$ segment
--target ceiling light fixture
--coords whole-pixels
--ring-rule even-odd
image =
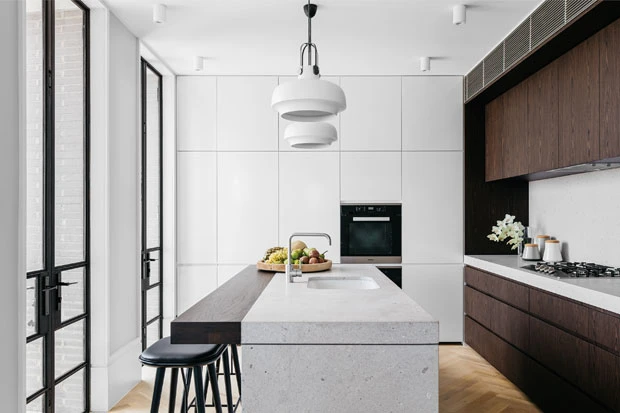
[[[424,57],[420,57],[420,69],[422,72],[426,72],[431,70],[431,68],[430,57],[426,56],[422,56]]]
[[[337,130],[332,124],[325,122],[295,122],[286,127],[284,134],[284,139],[291,147],[305,149],[315,149],[327,147],[337,140]]]
[[[458,25],[465,24],[466,22],[466,5],[462,4],[458,4],[458,5],[453,6],[453,23],[454,25]]]
[[[158,24],[165,23],[167,19],[167,7],[163,4],[154,4],[153,7],[153,22]]]
[[[300,48],[300,67],[298,79],[295,81],[283,83],[276,87],[272,96],[272,108],[280,113],[281,117],[288,120],[306,122],[315,122],[325,120],[346,109],[346,101],[345,94],[339,86],[331,82],[320,79],[320,75],[318,63],[318,51],[316,46],[312,41],[311,22],[317,11],[317,6],[308,2],[303,8],[307,17],[308,27],[308,41],[302,44]],[[304,62],[304,56],[307,51],[307,62]]]
[[[204,70],[204,58],[201,56],[195,56],[194,59],[194,71],[200,71]]]

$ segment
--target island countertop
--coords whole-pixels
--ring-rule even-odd
[[[335,264],[331,270],[326,272],[305,274],[293,283],[287,283],[285,274],[260,272],[250,265],[222,286],[181,315],[172,322],[172,342],[177,343],[204,343],[211,342],[251,344],[438,344],[438,322],[372,265]],[[330,289],[313,289],[307,287],[308,277],[361,277],[373,278],[380,288],[368,290]]]

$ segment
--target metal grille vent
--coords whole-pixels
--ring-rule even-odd
[[[530,19],[528,18],[511,33],[504,41],[505,47],[505,70],[511,66],[531,50],[530,45]]]
[[[595,0],[566,0],[566,20],[567,22],[571,20],[577,16],[589,6],[597,1]]]
[[[484,73],[484,84],[485,86],[492,82],[496,78],[504,71],[504,44],[503,42],[499,45],[490,53],[487,56],[483,61]]]
[[[531,14],[531,49],[535,48],[565,24],[565,0],[547,0]]]
[[[471,97],[477,93],[482,89],[483,85],[483,64],[481,63],[472,69],[472,70],[467,76],[467,98]]]

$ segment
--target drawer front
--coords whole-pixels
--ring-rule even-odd
[[[529,311],[529,289],[528,287],[479,270],[472,267],[465,267],[465,283],[498,299],[512,305],[525,311]]]
[[[467,286],[464,286],[464,306],[466,315],[467,315],[485,327],[491,329],[491,315],[493,311],[493,303],[491,298],[482,293]]]
[[[589,345],[589,368],[588,381],[586,382],[584,390],[606,406],[616,411],[620,411],[620,372],[620,358],[613,354],[594,345]]]
[[[584,337],[589,337],[588,318],[589,309],[583,306],[568,300],[534,289],[530,289],[530,313],[553,324],[555,324],[567,330],[578,334]]]
[[[592,309],[590,310],[589,329],[589,337],[598,344],[608,349],[618,355],[620,355],[620,318]]]

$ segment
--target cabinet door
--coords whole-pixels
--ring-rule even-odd
[[[278,223],[278,154],[274,152],[249,153],[245,152],[221,152],[217,154],[218,170],[218,186],[217,190],[218,212],[217,246],[218,264],[253,264],[259,260],[266,249],[277,245],[278,239],[277,227]]]
[[[559,166],[562,167],[584,163],[600,159],[599,144],[599,36],[595,35],[569,51],[558,59],[559,83]]]
[[[438,264],[463,263],[463,154],[459,152],[403,152],[403,239],[403,263]]]
[[[341,113],[341,149],[346,151],[367,150],[401,150],[401,77],[341,77],[341,84],[347,100],[347,109]]]
[[[216,245],[216,158],[215,152],[179,152],[177,158],[177,262],[181,264],[209,264],[217,262]]]
[[[502,149],[502,145],[504,126],[503,118],[504,114],[503,105],[504,107],[504,95],[501,95],[487,104],[485,108],[485,177],[487,182],[503,178],[502,162],[503,158]]]
[[[360,201],[399,202],[401,198],[401,152],[341,152],[341,201]]]
[[[549,170],[558,168],[559,157],[558,152],[559,129],[558,106],[558,69],[557,62],[553,62],[526,80],[527,88],[528,127],[526,135],[527,139],[528,173],[532,173]]]
[[[221,151],[278,151],[278,114],[271,107],[271,97],[278,81],[277,77],[256,76],[252,77],[231,76],[231,77],[217,77],[217,149]]]
[[[324,238],[309,238],[304,240],[308,245],[316,248],[322,252],[328,250],[327,257],[335,262],[340,262],[340,220],[339,158],[338,153],[287,153],[281,152],[279,158],[279,245],[286,247],[290,236],[293,232],[323,232],[329,234],[332,239],[331,247]]]
[[[463,265],[403,265],[402,290],[407,294],[438,321],[440,330],[439,337],[440,342],[463,342]]]
[[[505,93],[504,97],[503,114],[502,169],[504,178],[513,177],[528,174],[527,132],[528,118],[528,112],[527,83],[522,82]]]
[[[620,20],[617,20],[606,28],[601,32],[600,55],[600,102],[601,106],[600,111],[600,156],[602,159],[620,156],[620,72],[618,69],[620,66]]]
[[[216,78],[204,76],[178,76],[177,81],[177,150],[182,151],[208,151],[216,150]]]
[[[402,120],[403,150],[463,150],[463,78],[459,76],[409,76],[402,79]]]

